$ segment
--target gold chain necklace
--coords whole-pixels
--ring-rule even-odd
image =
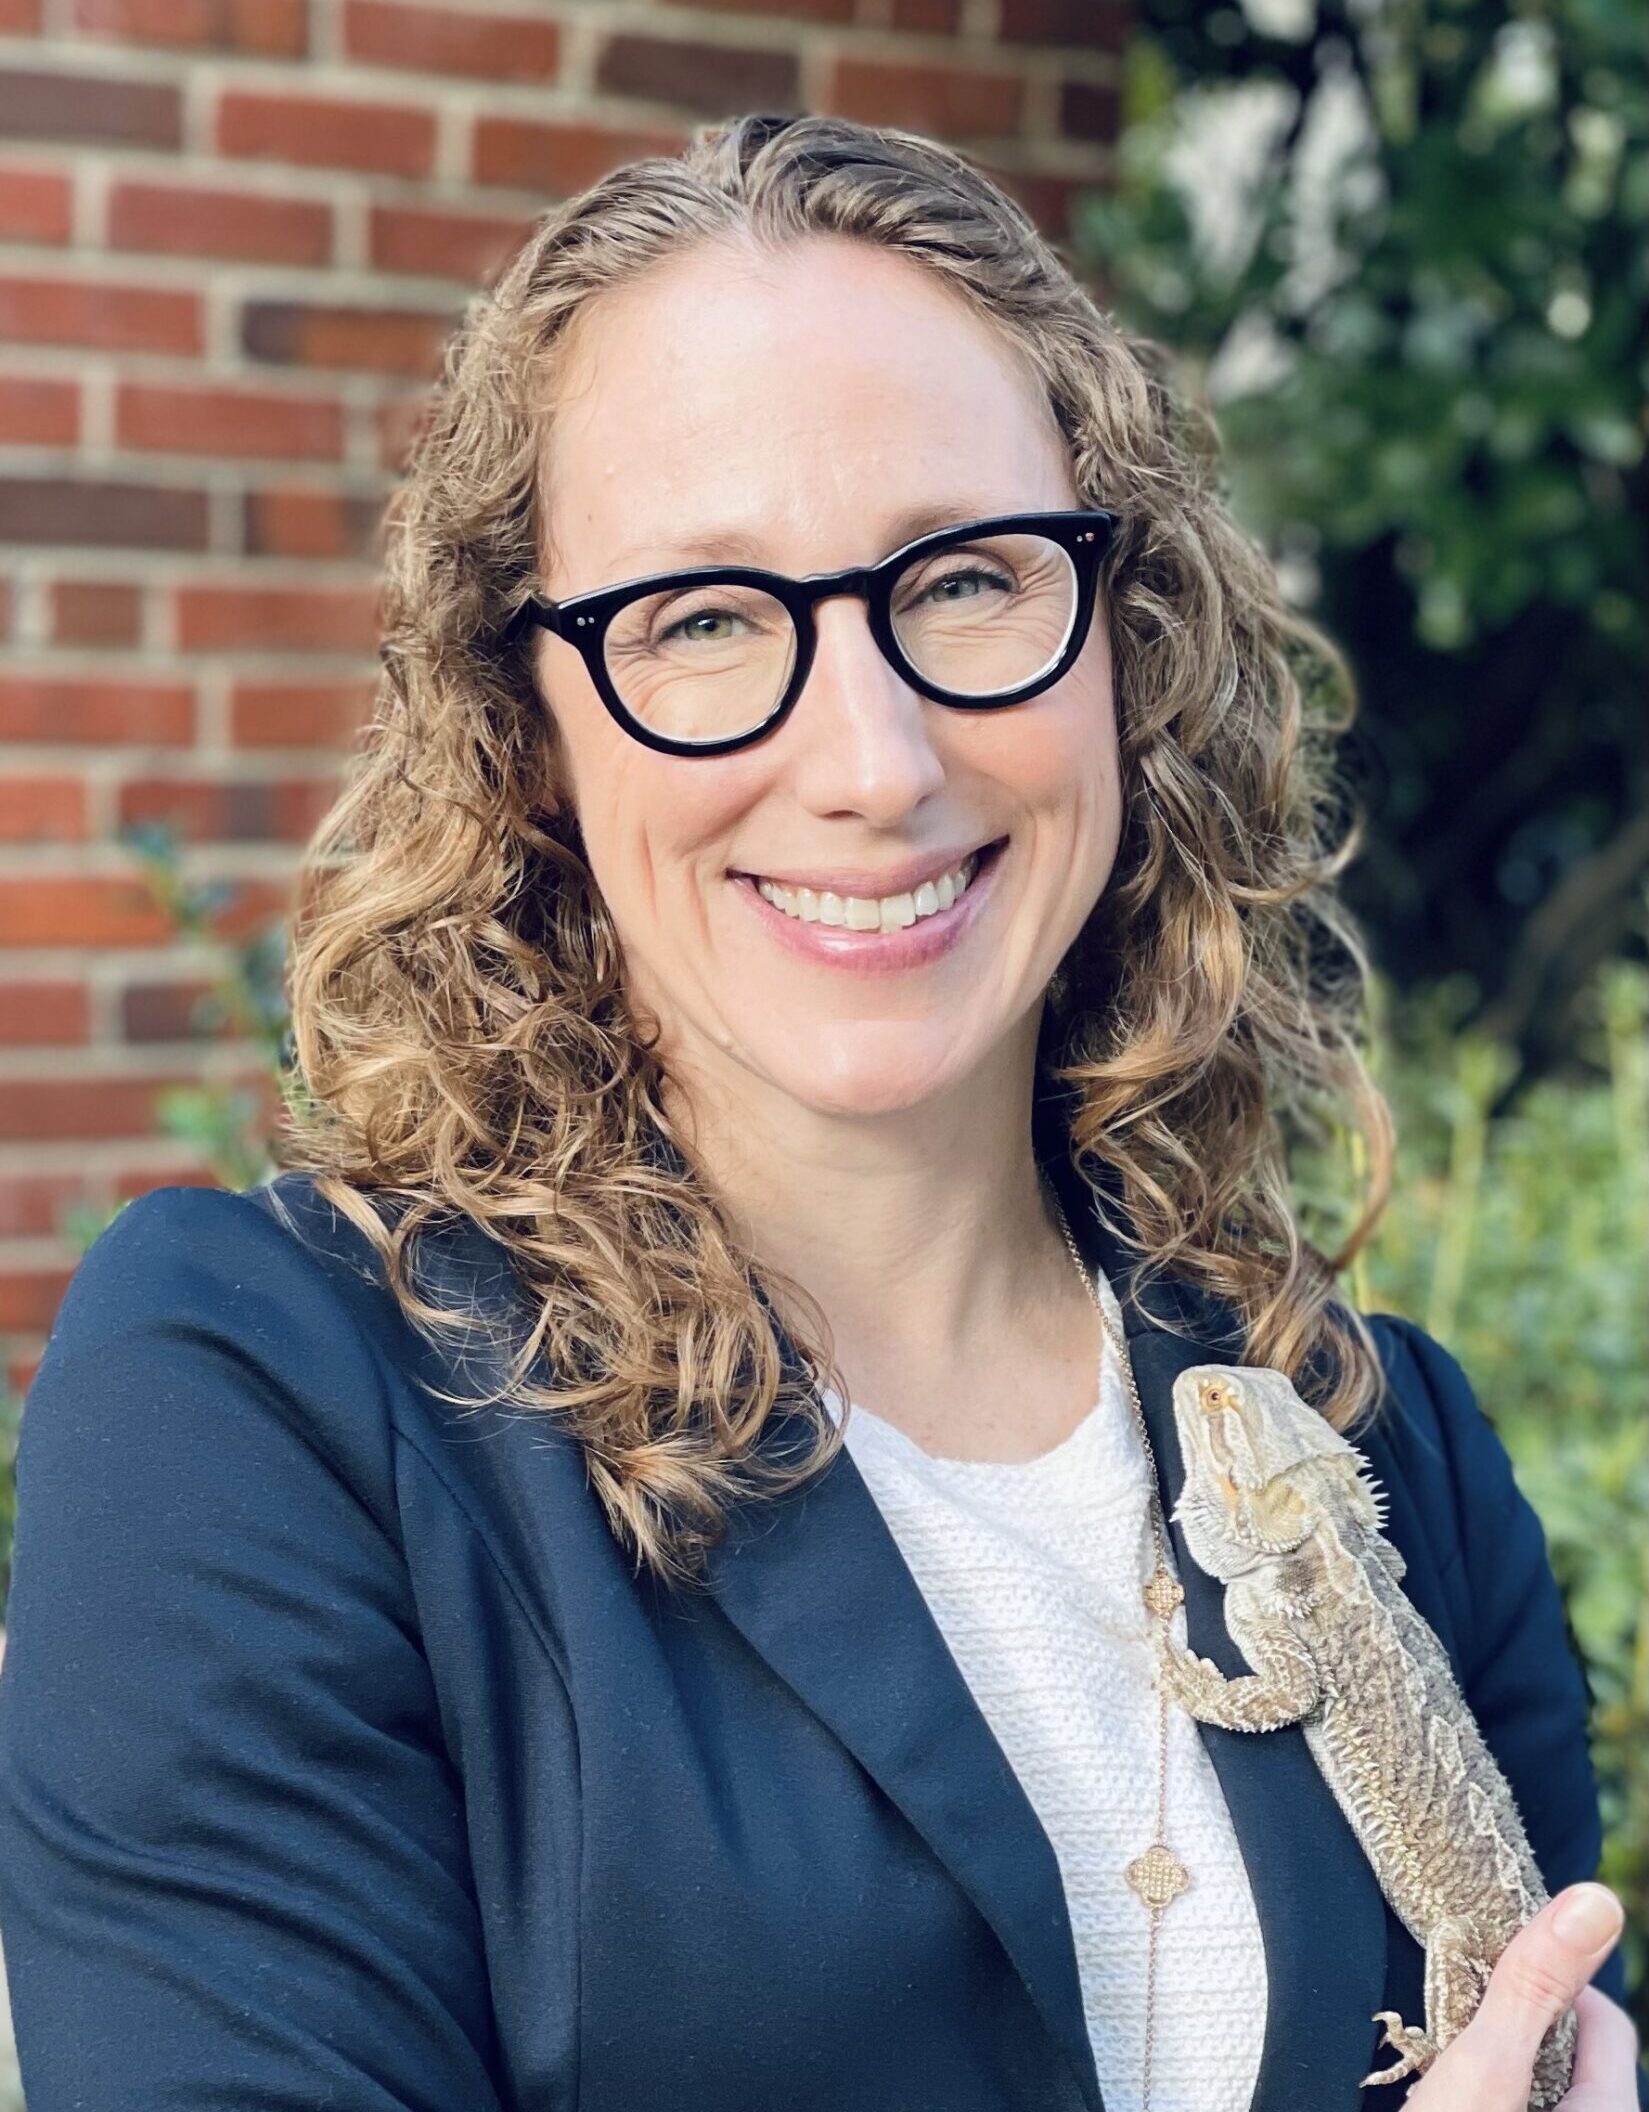
[[[1168,1694],[1158,1679],[1159,1727],[1155,1826],[1153,1842],[1125,1868],[1125,1879],[1148,1913],[1144,2049],[1141,2112],[1150,2112],[1154,2036],[1158,1926],[1167,1907],[1191,1882],[1188,1870],[1165,1839],[1168,1742]],[[1064,1241],[1083,1285],[1098,1310],[1103,1333],[1112,1346],[1124,1378],[1147,1462],[1149,1516],[1155,1544],[1154,1574],[1142,1588],[1142,1600],[1150,1616],[1161,1625],[1165,1642],[1174,1611],[1183,1601],[1183,1591],[1170,1569],[1154,1454],[1126,1344],[1113,1325],[1095,1281],[1080,1252],[1062,1206],[1050,1182],[1048,1192]]]

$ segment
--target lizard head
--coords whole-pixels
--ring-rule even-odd
[[[1376,1530],[1381,1522],[1379,1492],[1366,1476],[1361,1454],[1300,1396],[1284,1373],[1267,1367],[1200,1365],[1179,1374],[1172,1400],[1186,1478],[1173,1514],[1200,1568],[1224,1580],[1297,1549],[1326,1517],[1353,1519]]]

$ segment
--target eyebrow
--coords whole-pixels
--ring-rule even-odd
[[[744,530],[730,525],[710,527],[696,534],[663,542],[631,545],[612,561],[617,579],[637,577],[685,563],[740,563],[763,568],[763,557],[759,544]],[[909,508],[892,519],[882,556],[928,533],[978,519],[1039,510],[1030,501],[993,504],[973,499],[959,502],[936,502]],[[643,565],[642,558],[649,552],[657,552],[657,560]]]

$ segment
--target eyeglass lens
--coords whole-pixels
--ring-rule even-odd
[[[716,584],[651,594],[624,606],[608,628],[604,654],[609,677],[630,715],[651,731],[682,741],[720,741],[751,730],[764,722],[778,703],[796,663],[798,640],[789,610],[767,592],[747,586]],[[897,643],[919,674],[937,687],[973,698],[1015,690],[1054,665],[1069,638],[1077,607],[1077,577],[1070,555],[1060,544],[1042,535],[1010,532],[912,559],[895,579],[889,611]]]

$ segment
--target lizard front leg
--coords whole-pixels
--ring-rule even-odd
[[[1199,1721],[1238,1731],[1269,1731],[1297,1722],[1315,1710],[1321,1697],[1321,1680],[1312,1654],[1291,1634],[1275,1632],[1244,1639],[1245,1654],[1260,1666],[1258,1672],[1229,1678],[1210,1660],[1181,1649],[1166,1632],[1159,1632],[1158,1652],[1161,1675],[1169,1696]]]

